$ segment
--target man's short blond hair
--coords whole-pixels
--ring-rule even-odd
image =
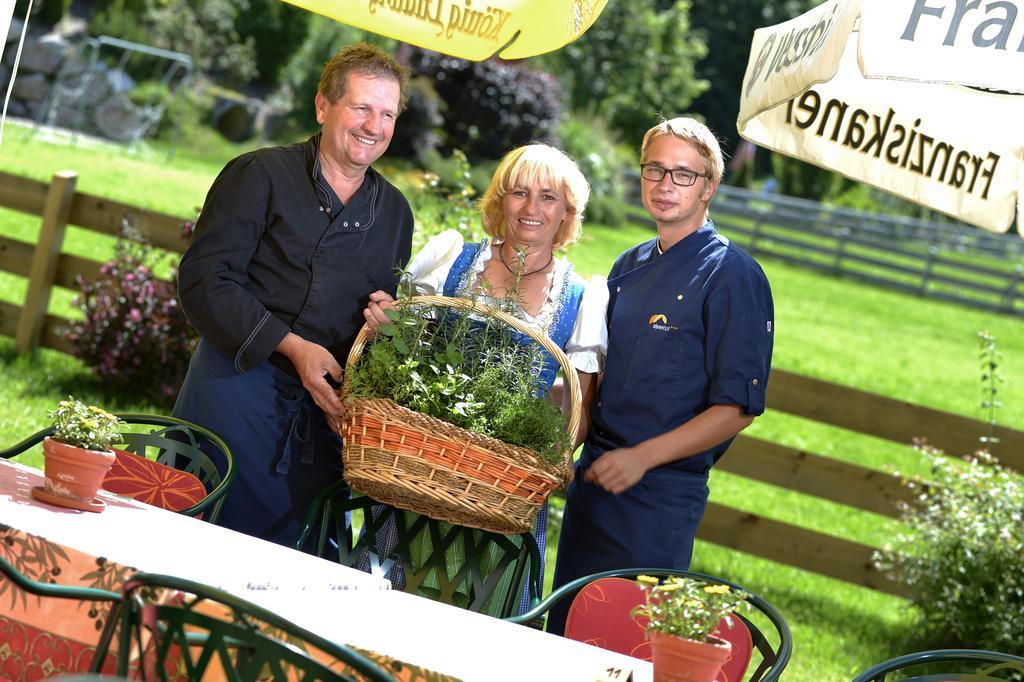
[[[324,65],[317,90],[326,97],[329,102],[335,103],[345,94],[348,83],[348,76],[353,73],[373,78],[388,78],[397,82],[400,88],[400,97],[399,112],[404,110],[406,102],[406,91],[409,75],[409,70],[377,47],[366,43],[357,43],[342,48]]]
[[[589,199],[590,186],[574,161],[562,151],[545,144],[533,144],[514,149],[505,155],[499,164],[480,202],[484,231],[493,238],[506,239],[507,230],[503,204],[504,197],[516,186],[531,186],[538,182],[541,186],[562,189],[567,206],[567,211],[571,213],[559,228],[553,239],[553,247],[558,248],[573,243],[579,238],[582,227],[582,216]]]
[[[647,131],[643,139],[641,147],[641,160],[646,162],[646,155],[649,145],[657,138],[668,135],[678,138],[693,144],[704,161],[709,182],[716,184],[720,182],[724,174],[724,161],[719,141],[711,130],[704,124],[692,118],[686,117],[679,117],[668,120],[664,120]]]

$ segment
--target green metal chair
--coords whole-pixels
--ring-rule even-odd
[[[352,495],[343,480],[323,489],[311,504],[295,548],[324,558],[335,559],[344,565],[391,577],[404,591],[470,610],[504,617],[515,613],[522,593],[525,575],[532,604],[539,602],[541,583],[539,550],[531,533],[509,536],[441,522],[412,512],[391,508],[363,495]],[[358,534],[352,532],[351,523],[361,521],[362,529]],[[459,557],[459,565],[449,565],[454,555]]]
[[[108,602],[111,606],[111,612],[101,632],[92,663],[92,671],[96,672],[101,668],[111,642],[118,611],[122,602],[122,596],[115,592],[87,587],[55,584],[38,581],[27,576],[5,558],[0,555],[0,575],[25,592],[41,598],[53,598],[93,602]]]
[[[200,426],[172,417],[135,413],[116,414],[125,424],[122,430],[123,443],[116,446],[162,465],[190,473],[197,477],[206,490],[206,497],[194,504],[178,512],[193,517],[202,515],[205,520],[215,523],[228,490],[236,474],[233,457],[226,443],[214,433]],[[40,431],[11,447],[0,451],[0,458],[9,459],[26,451],[52,434],[52,427]]]
[[[733,589],[747,594],[747,600],[756,613],[749,617],[739,614],[735,614],[749,629],[754,649],[760,656],[760,661],[746,679],[750,682],[772,682],[779,679],[791,656],[793,644],[791,633],[787,623],[775,608],[761,597],[740,586],[723,579],[698,573],[672,569],[650,568],[635,568],[606,571],[583,577],[560,587],[529,611],[520,615],[506,618],[509,622],[532,625],[541,620],[556,603],[573,598],[580,589],[592,582],[607,578],[619,578],[634,579],[641,574],[663,579],[674,576],[688,577],[713,584],[723,584]],[[623,623],[607,623],[607,628],[616,628],[627,625]]]
[[[853,682],[968,682],[1024,680],[1024,657],[994,651],[961,649],[945,649],[913,653],[891,659],[876,665],[855,677]]]
[[[169,673],[183,673],[188,680],[203,680],[208,675],[239,682],[273,679],[277,682],[293,680],[335,682],[393,682],[394,678],[375,663],[358,652],[306,630],[265,609],[224,591],[172,576],[138,573],[125,583],[118,658],[118,675],[128,676],[132,661],[145,661],[131,679],[168,679]],[[313,647],[327,656],[318,658],[308,650]],[[339,662],[345,665],[343,670],[332,669]]]

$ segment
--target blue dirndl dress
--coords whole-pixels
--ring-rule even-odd
[[[584,284],[571,267],[566,268],[558,285],[558,300],[554,314],[546,331],[549,338],[559,347],[564,348],[573,332],[584,291]],[[464,244],[461,252],[454,262],[446,278],[443,288],[443,296],[456,297],[471,291],[477,269],[474,265],[491,245],[488,239],[481,242]],[[540,507],[534,526],[533,533],[540,551],[542,577],[544,572],[548,514],[547,502]],[[559,370],[559,364],[551,354],[544,351],[544,366],[540,374],[539,383],[545,393],[551,388]],[[387,554],[397,543],[397,529],[389,522],[379,533],[376,544],[379,551]],[[396,589],[403,589],[405,584],[403,566],[393,565],[387,575]],[[518,613],[524,613],[530,607],[528,586],[524,585]],[[514,338],[521,343],[535,343],[530,337],[515,330],[509,330]],[[355,567],[366,571],[370,570],[369,556],[363,555]]]

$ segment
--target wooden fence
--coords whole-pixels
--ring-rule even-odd
[[[887,216],[834,208],[803,199],[757,193],[723,185],[712,204],[712,216],[721,231],[754,256],[768,256],[792,264],[863,281],[889,289],[1002,313],[1024,316],[1024,240],[1020,236],[992,234],[960,224],[930,223],[905,217]]]
[[[43,217],[38,245],[0,237],[0,269],[30,279],[24,306],[0,303],[0,333],[15,337],[21,351],[38,345],[68,351],[68,344],[58,331],[68,321],[45,313],[52,286],[76,289],[75,276],[95,277],[101,264],[60,252],[66,225],[71,224],[108,235],[118,235],[125,215],[159,247],[178,252],[185,245],[179,234],[185,219],[152,212],[74,191],[75,174],[57,173],[50,185],[0,173],[0,206]],[[988,425],[971,419],[780,370],[773,370],[768,398],[769,408],[825,424],[907,445],[916,437],[926,437],[930,443],[952,454],[973,453]],[[897,516],[897,503],[911,498],[893,474],[741,434],[718,466],[721,470],[879,515]],[[871,559],[875,547],[712,503],[699,530],[699,537],[713,543],[892,594],[905,595],[905,589],[874,569]],[[1008,466],[1024,471],[1024,432],[998,427],[993,434],[1001,440],[993,450]]]

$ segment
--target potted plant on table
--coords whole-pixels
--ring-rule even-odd
[[[712,682],[730,655],[732,645],[711,635],[723,619],[732,628],[732,615],[741,607],[747,607],[745,594],[722,584],[712,584],[681,576],[671,577],[663,582],[654,577],[642,575],[636,578],[645,595],[645,603],[634,608],[633,615],[648,618],[647,634],[652,650],[655,682],[673,682],[677,680],[696,682]]]
[[[45,486],[33,489],[33,495],[44,502],[91,511],[100,511],[105,505],[95,498],[96,492],[115,459],[111,445],[119,440],[119,426],[123,423],[117,417],[95,406],[88,406],[70,397],[59,403],[58,408],[50,412],[53,430],[52,435],[43,439]]]

